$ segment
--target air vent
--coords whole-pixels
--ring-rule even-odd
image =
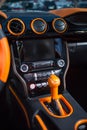
[[[84,119],[77,121],[75,125],[74,130],[87,130],[87,119]]]
[[[32,29],[34,33],[39,34],[44,34],[46,32],[47,28],[47,24],[45,20],[41,18],[36,18],[32,20],[31,25],[31,29]]]
[[[65,20],[61,18],[55,18],[52,23],[53,28],[56,32],[60,33],[64,33],[65,32],[67,28],[67,24]]]
[[[11,34],[15,36],[19,36],[23,34],[25,30],[25,25],[23,21],[21,19],[17,18],[14,18],[10,19],[7,25],[7,28],[10,33]]]

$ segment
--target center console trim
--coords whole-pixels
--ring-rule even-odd
[[[58,99],[62,99],[70,111],[69,114],[68,114],[64,116],[60,116],[56,115],[49,111],[47,107],[45,106],[44,102],[49,102],[50,104],[51,100],[51,97],[40,98],[39,100],[41,104],[47,112],[48,114],[54,117],[59,118],[65,118],[70,116],[73,112],[74,111],[71,105],[65,98],[61,93],[59,96],[58,94]]]
[[[84,119],[77,121],[75,125],[74,130],[78,130],[78,127],[83,124],[86,123],[87,125],[87,119]]]

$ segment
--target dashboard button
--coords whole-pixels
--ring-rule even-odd
[[[21,72],[28,72],[29,67],[27,66],[29,65],[24,64],[23,63],[20,67]]]

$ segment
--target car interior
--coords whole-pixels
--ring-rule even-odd
[[[86,101],[87,97],[87,81],[86,83],[87,78],[86,74],[87,74],[87,21],[87,9],[83,8],[65,8],[60,10],[40,11],[33,11],[31,10],[27,12],[8,12],[0,11],[0,128],[3,130],[13,130],[17,129],[22,130],[81,130],[87,130],[87,105]]]

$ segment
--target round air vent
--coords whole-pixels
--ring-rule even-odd
[[[74,130],[87,130],[87,119],[84,119],[80,120],[76,122]]]
[[[52,23],[52,25],[55,31],[59,33],[64,33],[65,32],[67,28],[67,24],[65,20],[61,18],[55,18]]]
[[[7,25],[7,28],[10,33],[15,36],[19,36],[23,34],[25,30],[25,25],[23,21],[21,19],[17,18],[13,18],[10,20],[9,21]]]
[[[33,19],[31,23],[31,27],[34,33],[35,32],[37,34],[41,34],[45,33],[45,32],[47,29],[47,25],[46,21],[41,18],[35,18],[37,19]]]

